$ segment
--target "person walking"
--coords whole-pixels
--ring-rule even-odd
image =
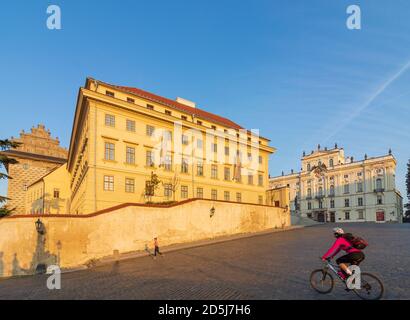
[[[160,254],[162,257],[162,254],[159,249],[159,245],[158,238],[156,237],[154,237],[154,258],[156,258],[157,254]]]

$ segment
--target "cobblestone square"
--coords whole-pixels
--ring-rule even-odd
[[[310,289],[309,276],[312,270],[321,266],[319,258],[334,241],[331,230],[336,225],[328,224],[288,231],[262,235],[182,250],[170,252],[155,260],[148,256],[100,266],[86,270],[62,274],[61,290],[48,290],[46,286],[46,275],[0,280],[0,299],[315,299],[358,299],[355,295],[344,291],[342,286],[339,282],[331,294],[321,295]],[[358,223],[341,225],[345,230],[361,236],[369,241],[369,247],[365,249],[366,259],[361,266],[362,270],[374,273],[381,278],[385,286],[385,299],[410,299],[410,280],[408,270],[410,263],[410,254],[407,246],[410,241],[410,224],[391,224]]]

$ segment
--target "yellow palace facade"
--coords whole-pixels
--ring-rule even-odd
[[[88,77],[84,86],[79,90],[67,162],[59,171],[31,187],[54,190],[53,186],[48,184],[59,184],[59,190],[67,190],[65,200],[61,201],[63,208],[58,208],[59,213],[87,214],[120,204],[130,202],[144,203],[148,202],[157,203],[172,201],[180,201],[190,198],[203,198],[246,203],[267,204],[266,193],[269,184],[268,173],[268,158],[276,150],[269,145],[269,139],[259,136],[258,132],[246,130],[230,120],[197,108],[195,103],[185,99],[179,98],[172,100],[135,88],[112,85]]]

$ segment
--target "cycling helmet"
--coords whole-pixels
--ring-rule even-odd
[[[333,229],[334,234],[339,236],[344,234],[344,232],[342,228],[338,227],[334,228]]]

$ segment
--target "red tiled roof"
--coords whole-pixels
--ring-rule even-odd
[[[142,98],[166,105],[177,110],[208,120],[212,122],[215,122],[230,128],[239,130],[244,128],[232,121],[228,119],[206,111],[196,108],[191,107],[170,99],[163,97],[157,95],[137,88],[124,86],[110,85],[115,88],[134,94]]]

